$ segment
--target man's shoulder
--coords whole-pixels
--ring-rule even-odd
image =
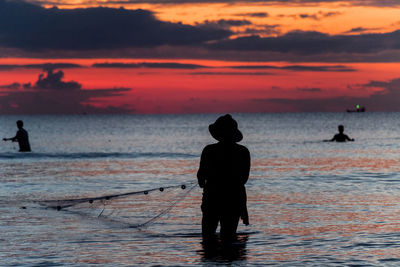
[[[213,143],[215,144],[210,144],[204,147],[203,151],[216,150],[224,149],[226,147],[218,143]],[[244,151],[248,151],[247,147],[244,146],[236,143],[234,145],[233,143],[233,148],[237,150]]]
[[[23,129],[20,129],[16,132],[22,134],[27,134],[27,131],[26,130],[22,128]]]
[[[205,146],[203,150],[203,152],[212,151],[218,149],[218,143],[214,143],[216,144],[210,144]]]
[[[243,145],[239,144],[236,143],[235,145],[236,149],[242,153],[250,154],[250,153],[247,147]]]
[[[235,146],[241,149],[248,150],[246,146],[236,143],[235,142]]]
[[[223,146],[219,143],[212,143],[214,144],[209,144],[205,146],[203,150],[209,150],[220,149],[224,147],[225,146]],[[248,151],[248,148],[243,145],[235,143],[233,145],[234,148],[239,150]]]
[[[217,144],[208,144],[210,145],[206,145],[203,149],[203,153],[208,152],[206,151],[211,151],[217,149]]]

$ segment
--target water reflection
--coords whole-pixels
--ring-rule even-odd
[[[96,124],[86,116],[84,121],[59,117],[40,119],[42,135],[35,140],[35,150],[50,154],[110,153],[110,157],[76,158],[29,157],[21,159],[2,157],[0,161],[0,256],[0,266],[30,266],[49,265],[78,266],[95,264],[117,266],[214,266],[219,265],[248,266],[314,266],[385,265],[398,266],[400,261],[400,163],[398,135],[399,129],[398,114],[370,114],[378,120],[360,122],[360,117],[354,120],[356,142],[342,146],[313,141],[309,139],[325,139],[325,132],[313,132],[317,127],[303,127],[311,124],[325,130],[324,124],[311,120],[304,123],[293,123],[294,119],[282,120],[286,115],[274,115],[274,128],[267,119],[242,120],[251,125],[246,143],[254,154],[250,178],[247,188],[251,225],[244,230],[244,226],[239,226],[239,231],[252,231],[250,236],[241,234],[239,244],[230,247],[201,243],[201,190],[197,188],[158,220],[144,229],[130,228],[126,225],[141,223],[157,214],[179,195],[160,191],[114,202],[108,202],[97,207],[87,206],[85,215],[39,207],[30,200],[78,198],[133,191],[177,184],[195,179],[199,159],[191,156],[121,157],[120,153],[150,153],[169,152],[196,155],[209,140],[200,131],[215,115],[198,123],[178,116],[175,125],[172,119],[156,117],[150,121],[158,129],[149,134],[149,125],[136,117],[123,117],[117,124],[131,126],[111,135],[104,131],[106,122],[115,122],[101,117]],[[371,138],[377,135],[376,129],[384,129],[378,134],[381,139]],[[324,114],[319,121],[329,123]],[[194,131],[183,131],[187,125]],[[60,132],[45,132],[61,128]],[[113,142],[102,142],[110,138]],[[131,139],[131,146],[125,144]],[[365,125],[374,125],[367,129]]]
[[[304,175],[308,173],[336,173],[345,170],[351,171],[363,169],[369,172],[400,172],[400,159],[398,158],[384,157],[384,154],[379,158],[374,158],[370,155],[374,155],[374,151],[367,151],[361,154],[342,155],[337,151],[333,151],[332,154],[340,155],[335,157],[325,155],[320,155],[316,157],[293,158],[289,157],[283,158],[265,158],[253,159],[252,168],[253,175],[270,178],[274,174],[287,174]]]
[[[230,243],[224,243],[220,241],[220,240],[216,238],[212,240],[203,241],[201,242],[202,248],[198,252],[202,259],[202,261],[207,263],[214,262],[226,263],[230,262],[241,261],[245,261],[247,258],[247,250],[246,248],[249,235],[248,233],[241,233],[243,234],[238,234],[237,241]]]

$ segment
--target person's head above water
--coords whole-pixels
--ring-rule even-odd
[[[21,120],[19,120],[16,122],[18,129],[21,129],[23,126],[23,121]]]
[[[338,128],[339,133],[343,133],[344,131],[344,126],[343,125],[339,125]]]
[[[238,129],[238,125],[236,121],[234,120],[230,114],[226,114],[226,115],[219,117],[213,124],[209,125],[209,131],[212,136],[217,140],[220,141],[239,142],[243,139],[243,135],[242,134]]]

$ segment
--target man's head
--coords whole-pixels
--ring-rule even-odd
[[[215,123],[209,125],[209,129],[210,133],[216,140],[221,141],[227,141],[240,142],[243,138],[243,134],[239,131],[238,127],[238,123],[234,120],[230,114],[225,114],[227,115],[222,116],[217,119]]]
[[[21,129],[23,126],[23,121],[19,120],[16,122],[18,129]]]
[[[339,133],[343,133],[344,131],[344,126],[343,125],[339,125],[338,128]]]

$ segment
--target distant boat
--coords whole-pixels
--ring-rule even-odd
[[[352,110],[353,109],[348,109],[345,111],[350,112],[364,112],[367,110],[365,109],[367,108],[363,107],[360,108],[358,104],[356,107],[356,109]]]

